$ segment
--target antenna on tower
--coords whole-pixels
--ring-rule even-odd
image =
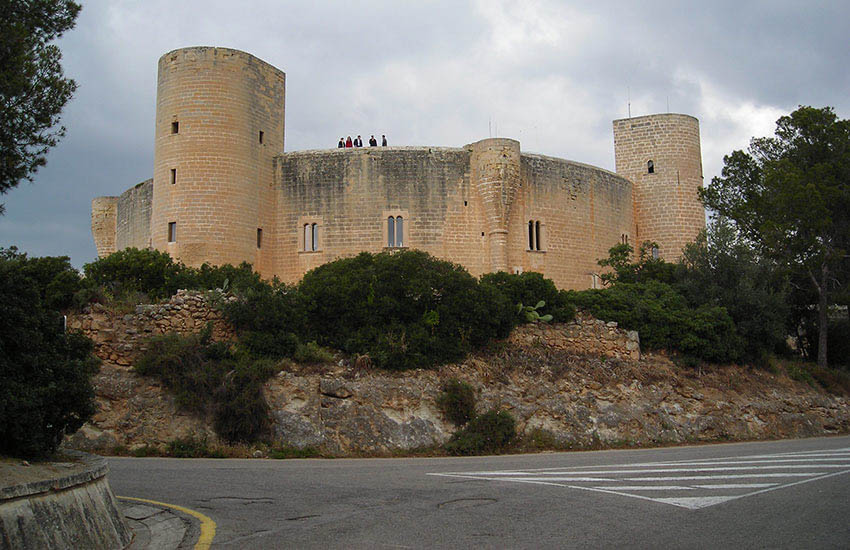
[[[628,100],[627,98],[628,104],[627,102],[628,110],[628,118],[631,118],[630,101],[630,87],[627,86],[627,94]]]
[[[492,124],[491,117],[488,116],[488,137],[492,138]]]
[[[667,112],[669,115],[670,110],[669,105],[669,93],[666,97]]]

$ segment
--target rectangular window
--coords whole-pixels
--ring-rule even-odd
[[[177,172],[176,168],[174,168],[170,170],[170,180],[172,185],[176,184],[176,172]]]
[[[259,131],[259,137],[258,135],[259,143],[262,144],[263,144],[264,137],[264,133],[263,131]]]
[[[176,222],[169,222],[168,225],[168,241],[169,243],[176,242]]]
[[[171,124],[171,133],[174,134],[178,134],[179,132],[179,122],[174,120]]]
[[[257,243],[257,248],[260,249],[262,244],[262,230],[261,228],[257,228],[257,239],[256,237]]]

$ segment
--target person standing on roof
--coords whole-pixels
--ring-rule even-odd
[[[349,135],[346,140],[345,145],[346,148],[350,148],[353,146],[351,137]]]
[[[377,141],[374,135],[371,135],[369,142],[370,147],[378,146],[377,145]]]
[[[337,147],[339,148],[343,148],[345,147],[344,138],[341,137],[340,139]]]
[[[354,142],[354,146],[357,147],[361,147],[363,146],[362,139],[360,135],[357,135],[357,137]]]
[[[387,140],[385,135],[382,135],[382,146],[387,146]]]

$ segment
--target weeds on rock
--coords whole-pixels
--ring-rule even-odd
[[[475,415],[475,391],[471,385],[455,378],[449,380],[443,385],[441,394],[437,398],[436,402],[441,411],[446,417],[451,422],[457,427],[461,427],[468,423]]]
[[[446,445],[446,449],[450,454],[464,455],[494,454],[508,449],[515,440],[516,436],[515,421],[512,415],[506,411],[498,411],[493,409],[470,420],[464,428],[456,432]]]
[[[269,408],[262,393],[262,385],[276,372],[275,363],[269,360],[253,359],[247,354],[232,350],[226,343],[210,343],[212,326],[208,325],[201,333],[185,336],[170,334],[151,338],[148,351],[139,360],[134,368],[139,375],[155,377],[174,394],[177,405],[182,409],[202,415],[212,414],[216,431],[221,438],[229,442],[250,442],[258,439],[267,433],[269,425]]]

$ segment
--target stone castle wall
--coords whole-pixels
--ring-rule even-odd
[[[116,252],[117,227],[116,226],[118,197],[98,197],[92,200],[91,228],[98,256],[103,257]]]
[[[698,197],[698,190],[702,187],[703,178],[698,120],[692,116],[677,114],[658,114],[613,121],[616,171],[634,182],[634,214],[636,226],[634,242],[635,247],[646,241],[656,241],[661,257],[671,261],[678,259],[684,246],[693,240],[705,226],[705,210]],[[648,161],[653,163],[653,173],[649,173]]]
[[[153,182],[151,178],[127,190],[118,197],[116,217],[116,251],[132,247],[142,249],[150,247],[151,243],[151,232],[150,228]]]

